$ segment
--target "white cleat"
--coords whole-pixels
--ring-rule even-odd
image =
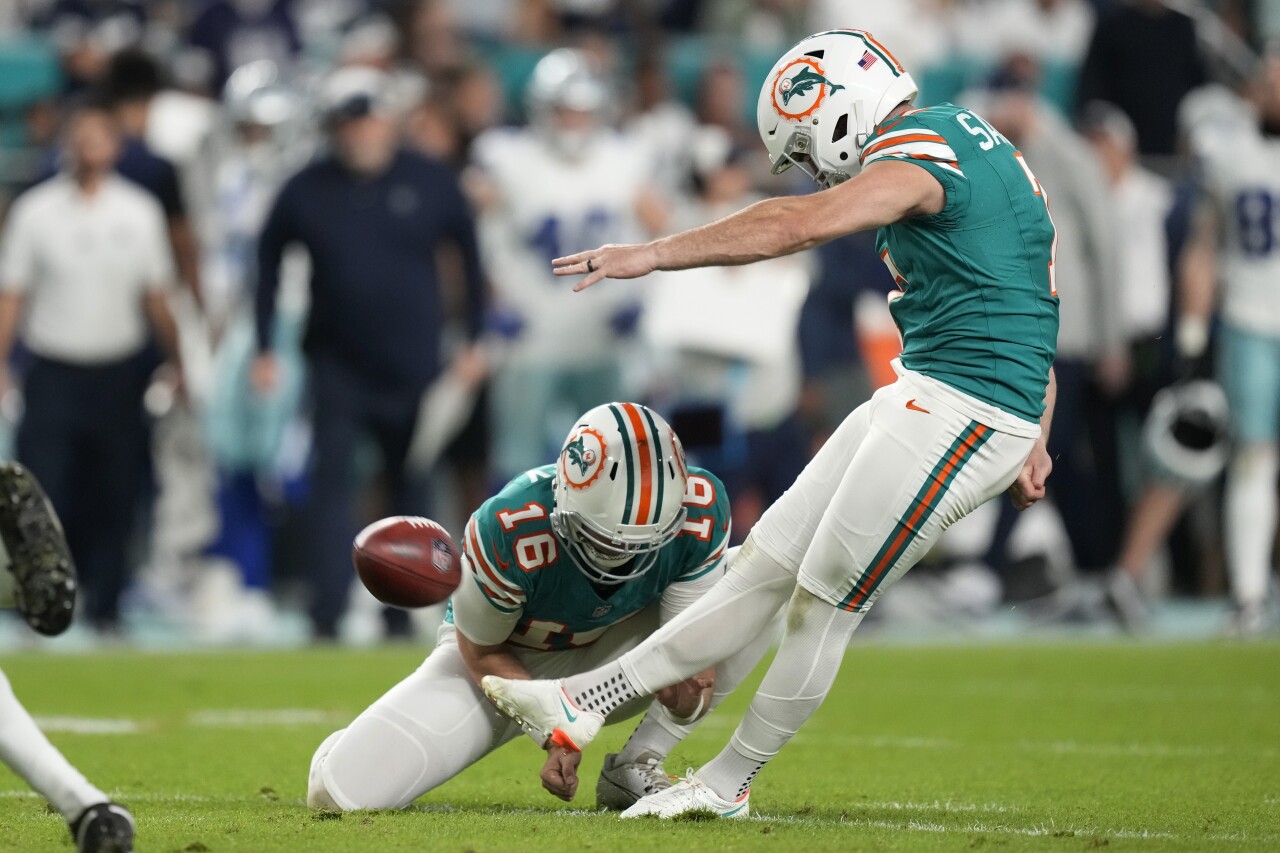
[[[672,786],[672,778],[666,774],[661,756],[651,752],[641,753],[641,760],[630,763],[618,763],[616,753],[607,754],[596,787],[597,808],[615,811],[622,811],[630,807],[642,798],[666,789]]]
[[[512,719],[543,749],[552,744],[571,751],[581,751],[597,736],[604,724],[605,717],[597,712],[582,710],[575,705],[564,690],[560,681],[514,680],[487,675],[480,683],[484,692],[502,712]]]
[[[736,800],[724,800],[697,778],[693,770],[688,770],[686,777],[666,789],[642,798],[620,815],[625,819],[652,815],[662,819],[669,819],[684,815],[705,814],[720,818],[745,818],[749,816],[749,790]]]

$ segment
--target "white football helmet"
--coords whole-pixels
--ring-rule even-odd
[[[682,444],[664,419],[643,405],[622,402],[598,406],[582,415],[569,433],[557,462],[553,488],[555,505],[549,517],[554,531],[566,543],[586,576],[597,583],[618,585],[652,569],[659,549],[677,537],[688,513],[683,505],[688,474]]]
[[[860,153],[870,135],[896,106],[917,96],[917,84],[888,50],[865,31],[840,28],[808,36],[784,54],[764,82],[758,101],[757,124],[776,175],[796,164],[824,188],[846,181],[858,170]]]
[[[1225,393],[1217,383],[1207,380],[1193,380],[1162,389],[1155,396],[1144,427],[1145,450],[1166,476],[1171,476],[1187,487],[1198,487],[1209,483],[1225,469],[1230,457],[1229,405]]]
[[[549,53],[537,63],[526,91],[526,106],[531,126],[561,155],[574,159],[581,157],[596,134],[602,130],[611,96],[609,84],[584,52],[562,47]],[[591,115],[582,127],[566,127],[556,113],[560,109]]]

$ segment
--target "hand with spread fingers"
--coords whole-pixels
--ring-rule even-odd
[[[558,276],[583,275],[587,276],[573,286],[575,292],[581,291],[606,278],[619,279],[628,279],[641,277],[655,270],[651,244],[638,244],[620,245],[610,244],[599,248],[569,256],[554,259],[552,263],[554,274]]]

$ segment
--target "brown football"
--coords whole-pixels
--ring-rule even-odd
[[[419,608],[445,601],[457,587],[461,578],[460,554],[447,531],[434,521],[420,517],[398,516],[380,520],[363,529],[354,540],[352,558],[356,572],[367,589],[383,603],[402,608]]]

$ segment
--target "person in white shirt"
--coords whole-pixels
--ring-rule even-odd
[[[496,466],[502,478],[536,466],[554,444],[560,410],[585,410],[622,395],[625,352],[619,341],[634,330],[639,296],[630,287],[579,299],[548,271],[549,260],[571,250],[604,241],[623,242],[661,229],[664,207],[651,188],[653,172],[649,149],[634,137],[611,129],[607,119],[614,92],[584,52],[561,48],[540,60],[528,89],[530,127],[493,129],[482,134],[473,145],[472,187],[479,210],[481,247],[498,308],[495,328],[511,341],[493,379],[493,414]]]
[[[41,479],[65,524],[72,552],[83,576],[89,620],[104,631],[117,629],[119,597],[127,577],[126,549],[132,533],[147,448],[147,427],[142,402],[154,361],[148,346],[152,330],[176,362],[176,331],[168,300],[175,272],[160,205],[143,190],[113,172],[121,141],[111,115],[100,104],[85,102],[72,109],[66,128],[66,171],[18,196],[10,212],[0,253],[0,363],[5,363],[17,338],[33,356],[25,375],[25,411],[17,433],[17,457]]]

